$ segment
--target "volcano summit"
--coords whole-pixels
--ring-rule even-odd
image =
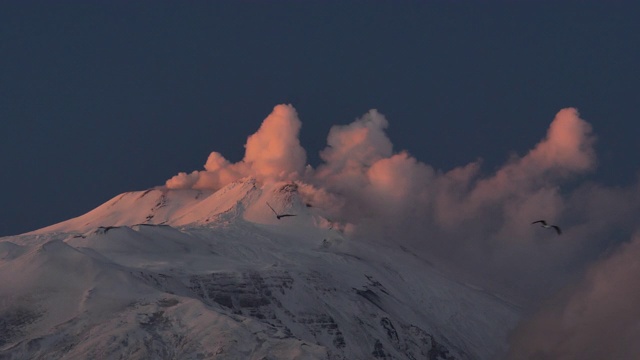
[[[0,359],[75,359],[79,358],[132,359],[485,359],[505,351],[506,332],[514,326],[520,314],[514,306],[480,289],[450,279],[424,259],[405,248],[353,241],[341,228],[322,216],[322,210],[302,198],[297,182],[261,183],[246,177],[215,191],[158,188],[119,195],[85,215],[33,232],[0,239]],[[278,222],[266,203],[298,215]]]

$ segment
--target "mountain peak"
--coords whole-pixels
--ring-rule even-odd
[[[312,214],[309,206],[303,202],[298,191],[298,183],[282,181],[261,184],[254,178],[248,177],[233,182],[216,191],[187,189],[169,189],[165,187],[158,187],[142,191],[129,192],[118,195],[84,215],[32,232],[36,234],[55,232],[76,232],[83,233],[100,227],[129,226],[140,224],[183,226],[204,226],[227,222],[238,217],[251,222],[265,224],[285,223],[275,215],[280,212],[295,215],[295,219],[291,215],[287,223],[306,224],[319,223],[311,219],[320,217]]]
[[[288,181],[262,182],[246,177],[215,191],[161,187],[118,195],[82,216],[24,235],[0,239],[0,273],[7,274],[0,287],[0,318],[5,319],[7,333],[0,335],[0,357],[39,358],[93,358],[112,353],[114,357],[235,359],[239,358],[326,359],[372,358],[391,359],[487,359],[505,350],[506,333],[516,324],[518,310],[484,290],[446,277],[424,259],[403,247],[349,239],[322,216],[323,208],[308,198],[306,183]]]

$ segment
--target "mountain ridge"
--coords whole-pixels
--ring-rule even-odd
[[[303,201],[294,182],[259,183],[248,177],[217,191],[152,189],[118,195],[87,214],[26,234],[0,239],[0,274],[4,274],[0,294],[0,359],[100,357],[104,358],[229,359],[489,359],[506,351],[506,335],[520,317],[518,309],[481,289],[449,279],[430,264],[401,246],[354,241],[323,217],[322,210]],[[293,212],[297,216],[277,219],[267,202],[279,211]]]

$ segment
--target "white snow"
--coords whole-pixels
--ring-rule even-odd
[[[357,242],[328,226],[321,209],[306,206],[299,198],[294,183],[271,183],[260,186],[252,179],[244,179],[215,192],[158,189],[121,194],[85,215],[29,233],[0,239],[0,357],[11,359],[33,358],[176,359],[368,359],[385,356],[390,359],[428,358],[491,359],[505,351],[507,335],[519,318],[519,309],[471,284],[460,283],[442,274],[427,261],[397,245]],[[266,202],[279,211],[297,215],[278,220]]]

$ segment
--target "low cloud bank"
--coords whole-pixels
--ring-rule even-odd
[[[637,277],[640,272],[640,235],[636,235],[631,242],[623,245],[612,255],[590,266],[583,279],[576,284],[571,284],[560,294],[548,302],[533,316],[525,320],[513,335],[509,359],[576,359],[589,360],[612,359],[640,359],[640,306],[640,282]]]

